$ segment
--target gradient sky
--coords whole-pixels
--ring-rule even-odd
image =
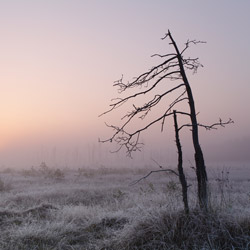
[[[112,87],[114,81],[120,78],[122,74],[128,80],[153,66],[155,62],[150,56],[155,53],[166,53],[171,49],[166,41],[160,40],[169,28],[180,48],[189,38],[208,42],[191,48],[189,53],[194,57],[199,57],[204,67],[200,69],[196,75],[190,75],[190,80],[193,90],[200,122],[211,124],[217,121],[219,117],[226,120],[231,117],[236,123],[212,132],[201,132],[200,140],[204,150],[207,165],[217,162],[221,164],[248,164],[250,160],[250,120],[249,111],[250,77],[249,73],[250,43],[249,21],[250,1],[240,0],[203,1],[137,0],[109,0],[105,1],[89,0],[45,0],[41,1],[23,0],[0,0],[0,158],[0,167],[29,167],[45,161],[52,165],[61,166],[120,165],[132,166],[134,162],[124,157],[122,152],[118,155],[108,154],[110,145],[98,145],[98,138],[105,138],[113,132],[105,127],[104,121],[118,125],[120,117],[117,113],[98,118],[99,114],[108,109],[111,99],[118,96],[116,89]],[[151,165],[150,157],[163,163],[175,160],[176,156],[173,139],[170,132],[159,135],[157,127],[150,131],[151,136],[143,135],[145,149],[137,158],[137,164]],[[186,161],[192,160],[189,130],[182,134]]]

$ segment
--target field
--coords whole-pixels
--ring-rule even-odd
[[[191,211],[189,216],[184,216],[180,186],[175,175],[167,173],[155,173],[135,185],[130,184],[148,173],[150,169],[111,169],[107,168],[95,169],[61,170],[52,170],[45,165],[38,168],[33,168],[20,171],[8,169],[3,169],[0,174],[0,249],[7,249],[11,250],[20,249],[119,249],[250,249],[250,169],[246,167],[236,168],[208,168],[210,193],[210,214],[203,214],[197,209],[196,192],[196,186],[193,169],[188,170],[189,200]]]

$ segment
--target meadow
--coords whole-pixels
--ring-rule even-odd
[[[12,250],[21,249],[33,250],[38,249],[70,249],[74,250],[85,249],[240,249],[250,249],[250,167],[233,168],[219,167],[208,168],[210,197],[208,214],[201,213],[198,208],[196,196],[196,185],[193,169],[187,168],[187,177],[189,186],[189,200],[191,211],[189,216],[184,215],[181,193],[181,188],[177,177],[170,173],[156,173],[134,185],[130,184],[146,175],[151,169],[112,169],[103,167],[98,169],[84,168],[75,170],[63,169],[51,169],[44,164],[38,167],[21,170],[1,169],[0,176],[0,249]]]

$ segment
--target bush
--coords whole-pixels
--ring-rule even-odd
[[[42,162],[39,168],[40,168],[39,170],[42,175],[46,178],[48,178],[60,180],[64,178],[65,176],[63,172],[61,171],[63,170],[57,169],[55,170],[47,166],[48,165],[44,162]]]
[[[10,183],[8,183],[4,182],[0,177],[0,192],[3,191],[7,191],[11,189],[11,187]]]
[[[0,191],[4,191],[5,187],[5,186],[4,182],[0,179]]]
[[[63,179],[65,176],[63,172],[61,171],[63,170],[57,169],[52,173],[53,177],[53,178],[58,179]]]
[[[27,177],[30,176],[38,176],[39,174],[39,173],[33,166],[29,169],[25,169],[21,171],[23,172],[21,172],[23,176]]]

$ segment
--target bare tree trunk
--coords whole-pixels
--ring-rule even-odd
[[[185,175],[183,169],[183,163],[182,150],[179,135],[179,130],[177,120],[176,110],[173,111],[174,115],[174,124],[175,130],[176,144],[178,152],[178,167],[179,179],[182,186],[182,193],[184,206],[186,214],[190,213],[189,212],[188,198],[187,193],[187,189],[188,189]]]
[[[174,47],[175,48],[180,68],[180,73],[185,84],[188,97],[189,100],[190,114],[192,126],[192,136],[195,153],[196,172],[198,185],[198,196],[199,202],[201,209],[206,211],[208,206],[208,202],[207,181],[207,176],[205,164],[203,156],[203,153],[199,143],[198,126],[196,115],[195,106],[191,88],[186,75],[182,60],[182,55],[181,55],[177,46],[173,38],[172,37],[170,32],[169,31],[169,36]]]

